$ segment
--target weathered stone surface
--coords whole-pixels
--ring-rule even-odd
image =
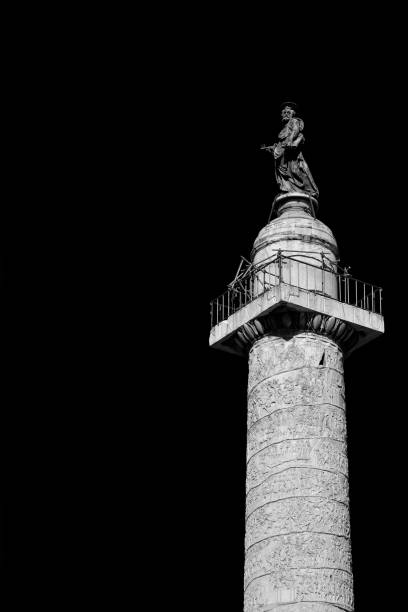
[[[245,547],[247,551],[257,543],[275,537],[292,533],[310,532],[323,533],[349,538],[350,534],[349,511],[347,505],[322,497],[295,497],[278,500],[273,504],[267,504],[258,509],[247,518]]]
[[[302,438],[298,439],[286,440],[270,445],[250,457],[247,467],[247,490],[260,485],[268,476],[279,471],[284,467],[313,467],[335,471],[347,476],[348,472],[348,463],[345,443],[327,438]]]
[[[252,426],[255,422],[267,414],[271,414],[275,410],[284,406],[303,405],[311,405],[324,403],[342,407],[344,406],[343,374],[330,368],[314,368],[306,367],[281,373],[260,382],[251,392],[248,398],[248,427]]]
[[[344,442],[346,437],[346,426],[345,413],[342,408],[324,403],[315,405],[299,405],[276,409],[273,413],[261,417],[251,425],[248,431],[247,450],[248,460],[256,453],[270,445],[278,443],[285,440],[330,438],[335,441]]]
[[[315,567],[332,567],[349,572],[351,565],[351,552],[349,539],[323,533],[315,533],[305,532],[279,536],[258,543],[252,546],[248,552],[245,576],[245,589],[249,586],[253,581],[271,572],[284,571],[291,567],[306,568]]]
[[[258,486],[249,490],[247,494],[247,498],[246,513],[247,517],[258,508],[266,504],[271,503],[283,498],[301,496],[328,497],[342,503],[347,504],[348,498],[348,481],[346,477],[339,473],[308,467],[303,468],[295,467],[287,467],[276,473],[273,473]]]
[[[329,604],[325,604],[314,602],[308,603],[302,602],[297,603],[285,603],[282,612],[338,612],[342,609],[338,607],[340,606]],[[261,612],[276,612],[281,605],[282,604],[278,603],[259,608],[257,609]]]
[[[354,608],[353,595],[353,582],[351,572],[330,568],[317,568],[305,569],[291,569],[273,572],[254,580],[248,587],[244,594],[245,610],[262,611],[270,610],[274,603],[284,603],[309,602],[331,604],[344,610],[352,612]]]
[[[308,255],[315,254],[316,258],[320,258],[322,253],[335,264],[337,263],[338,251],[337,243],[331,230],[321,221],[313,217],[294,203],[293,207],[285,212],[262,228],[255,240],[251,256],[253,262],[258,263],[274,256],[278,249],[301,255],[306,251]]]
[[[300,367],[316,367],[324,356],[325,366],[332,368],[343,373],[343,358],[336,345],[331,341],[316,335],[308,333],[298,335],[298,340],[303,339],[302,341],[293,342],[279,341],[279,351],[271,351],[271,339],[267,337],[259,341],[255,350],[251,351],[249,357],[248,392],[250,392],[256,384],[273,375]]]
[[[283,605],[294,612],[314,610],[324,612],[335,609],[353,610],[349,513],[348,506],[348,470],[346,440],[346,423],[342,351],[332,340],[306,331],[285,340],[282,336],[266,336],[254,343],[249,356],[248,402],[247,483],[245,590],[245,612],[273,610]]]

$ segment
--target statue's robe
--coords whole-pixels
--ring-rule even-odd
[[[291,192],[295,191],[307,193],[312,196],[317,197],[319,193],[308,166],[303,156],[301,149],[304,139],[302,132],[304,125],[303,121],[296,117],[292,117],[278,135],[279,142],[274,145],[275,169],[276,179],[281,192]]]

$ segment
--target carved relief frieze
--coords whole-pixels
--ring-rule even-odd
[[[346,452],[346,443],[328,438],[303,438],[286,440],[267,447],[252,455],[247,465],[247,486],[248,490],[260,485],[268,476],[279,471],[284,467],[313,467],[335,471],[347,476],[348,472],[348,462]]]
[[[268,610],[267,606],[278,603],[296,603],[296,601],[332,604],[344,610],[352,612],[354,608],[353,583],[351,572],[329,568],[313,568],[309,569],[301,568],[278,570],[258,578],[248,585],[244,596],[245,610]]]
[[[325,470],[307,467],[303,468],[297,467],[287,467],[278,472],[273,474],[260,485],[250,490],[247,495],[246,506],[246,517],[258,508],[266,504],[271,504],[276,501],[287,497],[308,496],[317,496],[326,497],[340,502],[346,504],[348,503],[348,479],[342,474]]]
[[[334,405],[323,403],[314,405],[295,405],[277,409],[270,413],[266,413],[252,424],[248,430],[247,443],[247,456],[248,460],[256,453],[268,446],[287,440],[309,438],[330,438],[344,443],[346,436],[346,419],[344,409]]]
[[[345,403],[343,373],[327,368],[304,367],[279,373],[262,380],[250,390],[248,397],[248,428],[261,418],[279,409],[301,404],[310,405],[326,403],[344,407]]]
[[[349,539],[325,533],[316,533],[304,532],[278,536],[254,545],[247,551],[247,559],[244,585],[246,589],[256,579],[272,572],[283,572],[288,568],[333,567],[350,573],[351,561],[351,548]]]
[[[246,531],[245,546],[247,551],[256,543],[264,541],[286,534],[305,531],[326,533],[345,538],[350,537],[349,511],[347,505],[324,496],[305,496],[299,497],[293,496],[276,501],[272,504],[267,504],[259,508],[249,516],[246,522]]]

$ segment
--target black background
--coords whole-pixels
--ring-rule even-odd
[[[305,124],[305,156],[320,191],[319,218],[331,228],[339,244],[341,260],[356,278],[384,287],[385,335],[351,355],[345,365],[353,558],[356,610],[391,609],[400,603],[403,565],[395,556],[405,549],[405,489],[404,364],[405,267],[406,101],[400,69],[401,52],[395,40],[383,45],[383,35],[395,31],[396,21],[373,30],[367,22],[347,21],[332,40],[334,16],[327,16],[326,27],[294,27],[289,14],[283,23],[275,18],[268,33],[214,23],[198,34],[197,24],[162,46],[156,46],[158,35],[130,61],[121,52],[108,77],[104,61],[99,79],[94,77],[97,64],[72,78],[73,97],[66,101],[70,87],[53,88],[53,101],[70,109],[48,129],[51,146],[31,175],[17,181],[5,220],[4,261],[5,381],[9,392],[4,427],[4,566],[18,598],[22,576],[44,603],[67,601],[85,588],[87,602],[110,595],[115,605],[129,591],[148,596],[149,608],[241,610],[243,590],[247,365],[244,360],[209,348],[209,304],[234,277],[241,255],[248,257],[256,235],[266,223],[275,191],[272,157],[258,148],[277,139],[280,103],[290,99],[299,103]],[[81,99],[87,112],[72,119]]]

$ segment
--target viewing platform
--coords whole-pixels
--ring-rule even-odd
[[[225,292],[210,303],[211,323],[210,346],[243,356],[247,354],[248,345],[256,339],[256,332],[265,333],[265,323],[271,326],[271,315],[278,315],[274,323],[293,331],[299,326],[299,318],[290,317],[287,313],[304,313],[300,327],[316,333],[329,334],[337,338],[347,355],[356,349],[384,332],[383,305],[383,292],[381,288],[356,279],[345,271],[338,272],[335,265],[322,254],[319,260],[316,254],[298,253],[292,254],[278,250],[276,255],[264,263],[251,265],[230,284]],[[286,311],[279,323],[281,307]],[[341,322],[346,324],[342,329]]]

